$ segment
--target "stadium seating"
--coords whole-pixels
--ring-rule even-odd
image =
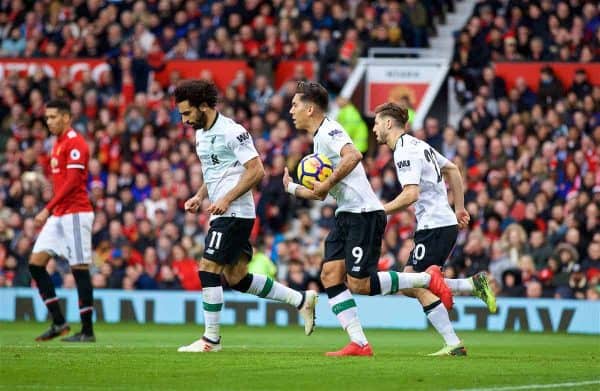
[[[194,259],[201,257],[209,215],[185,214],[182,205],[198,187],[200,167],[194,151],[193,131],[183,128],[169,96],[181,75],[172,70],[159,80],[148,76],[163,71],[168,61],[199,59],[244,60],[253,71],[252,78],[242,73],[222,88],[221,111],[249,128],[268,173],[255,195],[259,219],[254,231],[256,268],[273,272],[269,262],[276,264],[276,278],[298,289],[318,286],[321,244],[332,223],[334,208],[330,203],[309,203],[289,198],[281,182],[284,166],[294,172],[298,161],[312,149],[306,135],[296,133],[286,113],[293,91],[275,85],[274,72],[282,61],[303,60],[318,64],[316,78],[336,94],[340,86],[338,78],[371,46],[425,47],[452,1],[412,1],[344,2],[330,6],[324,1],[242,1],[208,2],[82,1],[77,7],[44,2],[13,1],[0,3],[0,57],[28,58],[90,58],[105,60],[110,68],[97,78],[90,71],[72,79],[66,71],[50,79],[41,70],[31,73],[5,70],[0,76],[0,286],[31,286],[27,260],[36,232],[31,219],[49,198],[47,153],[51,144],[43,123],[43,101],[59,97],[70,99],[74,128],[86,136],[92,151],[88,187],[96,212],[93,232],[95,288],[123,289],[200,289]],[[482,270],[489,271],[499,295],[517,297],[554,297],[597,300],[600,296],[600,84],[591,82],[593,70],[600,75],[600,11],[596,2],[503,2],[482,0],[464,29],[457,32],[452,71],[456,97],[466,111],[456,128],[429,117],[423,128],[412,131],[460,166],[468,189],[464,200],[473,220],[470,227],[462,231],[445,273],[449,276],[467,276]],[[412,249],[413,211],[406,211],[390,217],[379,266],[382,270],[403,268]],[[399,192],[390,151],[371,144],[363,162],[376,193],[386,201]],[[518,77],[503,79],[495,62],[544,61],[534,84]],[[74,287],[74,279],[60,260],[49,265],[55,286]],[[571,61],[580,63],[567,80],[560,73],[561,66]],[[205,71],[200,77],[215,78]]]

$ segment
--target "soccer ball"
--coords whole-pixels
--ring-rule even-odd
[[[311,154],[304,157],[300,162],[297,169],[297,174],[300,184],[311,190],[314,188],[313,183],[317,181],[321,182],[325,180],[332,174],[333,166],[330,160],[325,156],[321,154]]]

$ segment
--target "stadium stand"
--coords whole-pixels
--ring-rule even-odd
[[[169,96],[180,76],[174,71],[161,81],[148,78],[172,59],[227,59],[248,61],[256,76],[241,75],[222,90],[220,110],[250,129],[268,174],[255,194],[259,221],[254,230],[255,253],[250,270],[261,270],[298,289],[317,287],[322,241],[331,226],[335,207],[330,203],[309,203],[290,198],[281,185],[284,166],[293,172],[298,161],[311,149],[307,135],[296,133],[286,113],[293,91],[275,86],[274,71],[283,60],[309,60],[318,64],[316,78],[336,94],[353,63],[370,47],[391,46],[425,47],[454,1],[358,1],[338,2],[301,0],[198,2],[193,0],[33,2],[14,0],[0,2],[0,57],[31,58],[100,58],[111,66],[98,81],[87,71],[77,81],[62,73],[50,79],[40,70],[30,75],[12,71],[0,77],[0,286],[31,286],[27,260],[36,234],[32,218],[49,198],[47,153],[51,145],[43,121],[43,104],[46,99],[61,97],[70,99],[74,128],[85,136],[92,150],[88,187],[96,212],[93,232],[95,288],[130,289],[200,289],[195,260],[201,255],[209,216],[183,213],[183,203],[197,189],[200,168],[194,149],[192,130],[183,128]],[[590,74],[583,67],[566,84],[557,77],[554,64],[571,61],[588,64],[600,61],[600,13],[597,3],[589,1],[479,1],[466,27],[457,33],[452,70],[457,98],[466,111],[456,128],[430,117],[414,132],[460,166],[467,185],[466,204],[473,220],[469,228],[462,231],[445,273],[449,276],[467,276],[486,269],[492,275],[498,295],[517,297],[554,297],[598,300],[600,296],[600,86],[590,83]],[[412,248],[413,212],[406,211],[390,217],[379,266],[382,270],[402,268]],[[363,162],[378,196],[388,201],[399,192],[390,151],[371,144]],[[551,61],[541,71],[535,89],[521,79],[506,80],[497,75],[493,61]],[[48,265],[56,287],[74,288],[74,279],[59,260]]]

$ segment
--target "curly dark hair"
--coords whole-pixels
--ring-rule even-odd
[[[217,103],[218,91],[215,85],[211,82],[203,80],[184,80],[178,84],[174,92],[175,102],[179,103],[187,100],[192,107],[198,107],[204,103],[213,109],[215,108]]]
[[[407,109],[401,105],[392,102],[388,102],[380,105],[375,108],[375,115],[379,114],[380,116],[384,116],[392,118],[397,126],[404,127],[409,119],[409,114]]]
[[[310,102],[315,104],[321,111],[325,112],[328,108],[329,98],[327,90],[323,86],[318,83],[313,82],[309,82],[299,81],[296,88],[296,93],[303,95],[299,98],[304,102]]]

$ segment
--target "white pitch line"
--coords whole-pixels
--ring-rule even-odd
[[[495,387],[485,388],[480,388],[458,389],[453,391],[503,391],[522,390],[545,389],[564,387],[568,387],[581,386],[589,385],[600,384],[600,380],[592,380],[590,381],[572,382],[562,383],[540,384],[535,384],[516,386]]]

